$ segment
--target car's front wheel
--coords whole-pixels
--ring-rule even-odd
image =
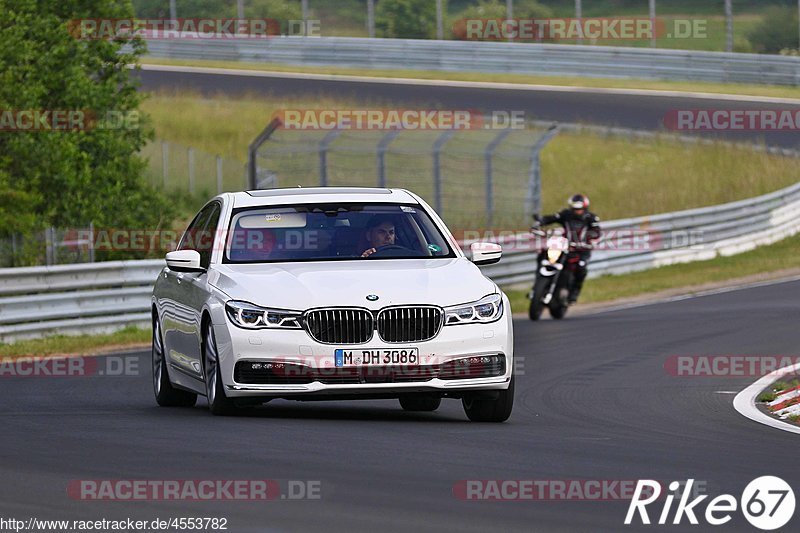
[[[204,378],[208,403],[211,413],[215,415],[229,415],[234,413],[236,409],[233,399],[226,396],[219,366],[219,353],[213,330],[213,325],[209,322],[206,326],[204,332],[203,352],[204,368]]]
[[[498,391],[496,396],[478,392],[466,394],[462,399],[462,404],[467,416],[471,421],[478,422],[505,422],[510,416],[513,408],[514,394],[514,377],[512,376],[508,389],[504,390]]]
[[[159,319],[155,318],[153,322],[152,351],[152,370],[154,391],[156,400],[159,406],[166,407],[190,407],[194,406],[197,400],[197,395],[192,393],[175,388],[170,382],[166,360],[162,333]]]
[[[399,401],[402,408],[407,411],[426,412],[432,412],[439,408],[441,401],[440,397],[427,394],[408,394],[400,397]]]

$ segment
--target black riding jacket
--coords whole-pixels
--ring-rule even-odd
[[[601,229],[599,223],[600,219],[594,214],[587,210],[581,215],[577,215],[570,209],[565,209],[560,212],[555,214],[541,217],[541,224],[546,225],[556,223],[562,225],[565,229],[567,238],[572,242],[591,244],[600,239],[601,235]]]

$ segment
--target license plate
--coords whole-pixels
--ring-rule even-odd
[[[415,366],[420,364],[420,360],[417,348],[405,348],[401,349],[335,349],[335,367],[382,366],[392,366],[396,365]]]

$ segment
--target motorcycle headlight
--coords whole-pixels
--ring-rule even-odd
[[[483,298],[479,301],[467,304],[445,308],[445,325],[452,325],[472,323],[487,323],[497,321],[503,314],[503,302],[501,294],[493,294]]]
[[[230,301],[225,304],[226,313],[230,321],[237,326],[247,329],[301,329],[300,318],[303,313],[296,311],[284,310],[260,307],[250,303],[241,301]]]
[[[562,254],[562,250],[553,249],[549,249],[547,252],[547,257],[550,263],[551,263],[555,264],[560,258]]]

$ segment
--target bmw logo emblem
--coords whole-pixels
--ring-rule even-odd
[[[366,298],[367,300],[373,302],[378,300],[379,298],[378,296],[374,294],[369,294],[371,295],[367,295]]]

